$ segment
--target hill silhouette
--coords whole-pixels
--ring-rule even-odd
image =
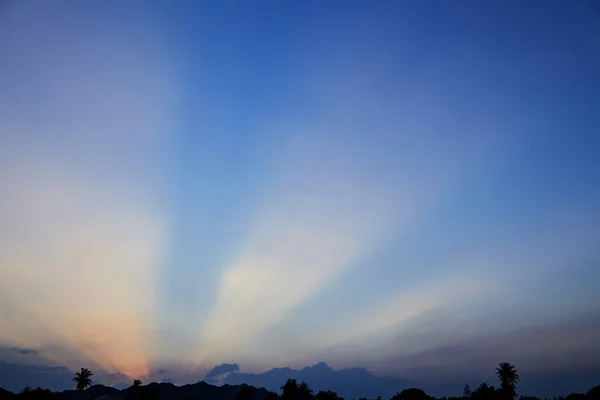
[[[256,388],[245,385],[229,385],[217,386],[202,382],[181,386],[177,386],[171,383],[152,383],[137,388],[133,387],[120,390],[113,387],[101,385],[94,385],[84,390],[68,390],[61,392],[55,392],[39,389],[33,389],[28,393],[22,392],[17,395],[4,389],[0,388],[0,400],[15,400],[19,399],[34,400],[117,400],[183,400],[187,399],[212,400],[241,400],[238,395],[244,390],[250,389],[251,397],[242,400],[264,400],[270,392],[263,388]]]
[[[61,392],[53,392],[47,389],[25,387],[18,395],[0,388],[0,400],[345,400],[335,392],[330,390],[314,391],[305,381],[299,382],[295,379],[288,379],[281,387],[281,394],[247,385],[229,385],[217,386],[202,382],[181,386],[177,386],[171,383],[151,383],[145,386],[138,381],[128,388],[120,390],[115,388],[102,385],[95,385],[83,390],[68,390]],[[516,371],[505,370],[497,374],[502,383],[500,387],[491,386],[484,382],[474,389],[465,384],[463,396],[447,397],[440,397],[439,400],[540,400],[536,397],[526,396],[517,396],[515,392],[516,384],[519,379]],[[391,400],[438,400],[419,388],[410,387],[402,390],[389,398]],[[554,400],[600,400],[600,386],[596,386],[583,393],[572,393],[566,397],[560,396]],[[383,400],[383,396],[377,396],[377,400]],[[356,400],[370,400],[367,398],[360,398]]]

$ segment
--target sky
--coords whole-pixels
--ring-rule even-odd
[[[504,359],[512,362],[524,374],[600,372],[600,138],[600,9],[595,2],[390,1],[124,2],[22,2],[7,0],[0,9],[0,361],[16,366],[37,365],[74,370],[85,365],[113,377],[196,381],[216,365],[235,362],[243,372],[258,373],[284,366],[298,368],[324,361],[336,369],[360,366],[377,375],[436,381],[475,379]]]

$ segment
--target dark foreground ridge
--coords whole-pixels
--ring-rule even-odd
[[[95,385],[83,390],[68,390],[61,392],[53,392],[47,389],[36,389],[26,388],[18,395],[0,388],[0,400],[120,400],[208,400],[265,400],[270,392],[265,389],[259,389],[245,385],[230,385],[216,386],[203,382],[198,383],[182,386],[177,386],[171,383],[153,383],[143,386],[133,386],[122,390],[102,385]]]
[[[299,384],[296,379],[287,379],[281,388],[281,394],[262,388],[258,388],[246,384],[217,386],[204,382],[179,386],[165,382],[142,385],[142,380],[136,379],[130,387],[123,389],[101,385],[93,385],[93,372],[86,368],[82,368],[73,379],[76,390],[69,390],[61,392],[53,392],[48,389],[25,387],[18,395],[0,388],[0,400],[345,400],[335,392],[326,388],[315,394],[309,384],[303,381]],[[516,367],[508,362],[501,362],[495,370],[499,383],[499,388],[483,383],[473,390],[469,385],[465,384],[462,396],[452,397],[441,397],[440,400],[538,400],[534,397],[519,395],[517,390],[520,377]],[[390,400],[435,400],[436,398],[427,394],[422,390],[413,387],[405,389],[392,396]],[[557,400],[600,400],[600,385],[592,388],[585,393],[572,393],[565,398],[561,396]],[[370,400],[362,396],[359,400]],[[375,400],[383,400],[380,395]]]
[[[332,391],[321,391],[314,394],[309,386],[303,382],[299,384],[294,379],[289,379],[282,387],[282,395],[263,389],[247,385],[229,385],[217,386],[202,382],[181,386],[177,386],[171,383],[151,383],[145,386],[137,384],[122,390],[102,385],[95,385],[83,390],[68,390],[61,392],[53,392],[47,389],[25,387],[23,391],[17,395],[0,387],[0,400],[345,400]],[[517,396],[504,390],[495,388],[484,383],[472,391],[466,386],[464,396],[456,397],[441,397],[440,400],[539,400],[535,397],[525,396]],[[389,400],[436,400],[436,398],[428,395],[422,390],[415,388],[404,389]],[[566,397],[562,396],[554,400],[600,400],[600,385],[591,389],[586,393],[573,393]],[[357,400],[383,400],[379,397],[375,399],[362,398]]]

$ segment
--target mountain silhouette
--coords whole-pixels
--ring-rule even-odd
[[[217,366],[207,373],[209,382],[192,384],[180,387],[167,382],[151,383],[145,386],[157,391],[160,398],[172,393],[177,397],[196,398],[196,392],[206,396],[203,400],[214,398],[229,400],[233,398],[230,391],[240,390],[242,383],[279,393],[283,384],[289,379],[295,379],[299,382],[306,382],[316,393],[330,390],[347,399],[358,399],[363,398],[374,399],[381,395],[383,399],[389,399],[400,391],[410,388],[418,388],[433,396],[461,396],[466,382],[474,389],[482,382],[496,382],[497,378],[491,368],[488,374],[484,371],[477,378],[454,379],[433,383],[432,379],[416,381],[394,376],[377,376],[363,368],[351,368],[336,370],[323,362],[315,365],[300,369],[286,367],[272,369],[262,373],[240,373],[238,364],[228,364]],[[27,385],[55,390],[59,396],[71,400],[81,400],[80,394],[72,390],[60,392],[66,388],[73,388],[73,372],[64,367],[37,365],[19,365],[0,361],[0,387],[7,390],[0,390],[0,400],[13,399],[13,393],[19,393]],[[523,373],[519,385],[519,393],[545,398],[577,392],[583,393],[600,382],[600,368],[569,373]],[[88,394],[83,400],[95,399],[103,396],[125,399],[132,382],[124,383],[124,377],[118,374],[109,375],[98,371],[100,385],[91,386],[84,393]],[[197,382],[199,376],[187,376],[178,380],[185,382]],[[224,386],[213,386],[211,377],[217,375],[216,381]],[[165,373],[177,371],[161,370]]]
[[[84,398],[91,399],[95,399],[99,397],[108,395],[120,397],[122,391],[118,389],[98,384],[99,385],[94,385],[88,388],[83,392],[75,390],[67,390],[62,392],[63,398],[66,400],[76,400]]]
[[[158,383],[149,384],[147,387],[151,389],[158,394],[160,400],[166,399],[185,398],[195,398],[221,400],[234,400],[239,392],[248,385],[229,385],[217,386],[209,384],[205,382],[194,383],[182,386],[176,386],[172,384]],[[253,390],[253,400],[264,400],[269,393],[269,391],[263,388]]]
[[[52,399],[69,400],[127,400],[136,399],[136,389],[145,392],[144,399],[166,400],[193,399],[228,400],[236,400],[237,395],[245,388],[250,387],[247,385],[230,385],[216,386],[203,382],[181,386],[177,386],[171,383],[152,383],[138,388],[128,387],[130,388],[120,390],[116,388],[102,385],[94,385],[83,391],[71,390],[55,393]],[[252,388],[252,400],[264,400],[269,393],[265,388]],[[8,391],[0,388],[0,400],[15,400],[18,396]]]
[[[269,390],[278,392],[283,382],[290,378],[308,383],[315,392],[330,390],[347,399],[374,398],[380,395],[384,398],[390,398],[402,388],[417,387],[424,387],[428,393],[459,393],[462,389],[460,384],[449,384],[425,385],[421,382],[417,382],[396,377],[383,377],[375,376],[366,369],[362,368],[351,368],[335,370],[323,361],[312,366],[301,369],[283,368],[275,368],[260,374],[233,372],[224,379],[224,383],[236,385],[244,383],[257,387],[263,387]]]

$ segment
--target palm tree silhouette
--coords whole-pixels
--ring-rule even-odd
[[[135,379],[133,382],[133,386],[136,387],[138,387],[142,385],[142,381],[139,379]]]
[[[73,379],[76,383],[76,390],[81,391],[85,390],[84,389],[92,384],[92,381],[90,377],[94,375],[93,374],[89,369],[85,368],[81,368],[80,372],[76,373],[76,375]]]
[[[507,397],[513,398],[516,394],[516,384],[519,379],[519,376],[515,367],[511,364],[507,362],[501,362],[496,369],[496,375],[500,381],[502,390],[507,394]]]

